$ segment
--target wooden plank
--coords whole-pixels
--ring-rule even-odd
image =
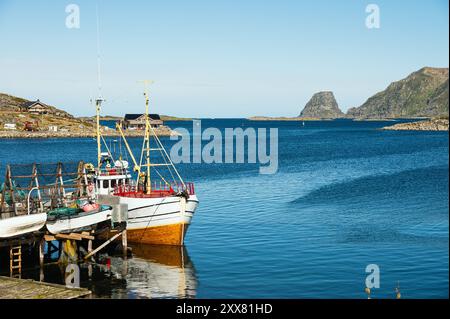
[[[77,234],[72,233],[68,235],[66,234],[58,234],[54,236],[58,239],[62,239],[77,240],[82,240],[82,237],[81,237]]]
[[[95,237],[88,234],[84,234],[83,233],[79,234],[76,235],[78,235],[82,238],[84,239],[93,240],[95,239]]]
[[[88,289],[82,288],[71,288],[61,285],[39,282],[28,279],[19,279],[0,276],[0,299],[69,299],[78,298],[90,295],[92,293]]]
[[[44,236],[45,241],[52,241],[56,240],[55,236],[47,234]]]

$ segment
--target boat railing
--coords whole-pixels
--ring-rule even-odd
[[[167,196],[172,195],[183,192],[186,192],[190,195],[194,195],[195,193],[194,183],[190,182],[186,183],[172,183],[168,184],[161,181],[159,182],[155,181],[151,183],[151,193],[150,195],[154,194],[156,196]],[[140,193],[144,193],[144,185],[133,185],[128,184],[124,185],[119,185],[114,188],[114,195],[121,196],[125,196]]]
[[[128,175],[129,173],[127,169],[123,168],[120,168],[115,167],[111,168],[100,168],[98,171],[99,175],[102,176],[107,176],[124,175]]]

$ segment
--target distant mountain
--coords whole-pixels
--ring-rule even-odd
[[[29,106],[33,104],[34,101],[30,101],[26,99],[6,94],[0,92],[0,112],[27,112]],[[59,117],[68,118],[73,118],[73,116],[67,112],[66,112],[55,107],[44,103],[38,100],[41,104],[45,105],[48,110],[48,114],[54,115]]]
[[[329,91],[315,93],[310,100],[306,105],[298,117],[307,118],[316,118],[329,119],[343,117],[344,115],[339,108],[333,93]]]
[[[347,113],[347,117],[356,118],[386,118],[429,117],[439,116],[448,114],[449,110],[449,88],[448,86],[449,68],[438,68],[424,67],[405,78],[399,81],[391,83],[385,90],[376,94],[368,99],[364,104],[359,107],[349,109]]]

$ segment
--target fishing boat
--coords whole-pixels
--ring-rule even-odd
[[[0,238],[11,238],[33,233],[34,232],[38,231],[44,227],[46,223],[47,217],[47,213],[39,213],[37,214],[32,214],[12,217],[0,219]]]
[[[120,133],[133,162],[136,179],[132,180],[132,175],[128,169],[128,162],[121,159],[115,161],[109,149],[108,152],[102,152],[102,138],[106,148],[107,146],[100,133],[99,116],[102,101],[101,97],[96,100],[97,110],[97,131],[98,161],[94,180],[97,194],[119,197],[120,203],[128,205],[127,235],[128,242],[137,243],[169,245],[183,245],[186,233],[199,203],[193,183],[184,182],[150,123],[149,118],[149,95],[145,89],[145,133],[141,151],[140,162],[138,163],[125,136],[121,124],[117,123],[116,128]],[[155,152],[162,160],[158,162],[151,161],[151,152]],[[157,178],[152,178],[155,173]],[[165,168],[165,174],[161,170]]]

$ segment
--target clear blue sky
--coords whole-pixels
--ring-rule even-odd
[[[136,81],[150,78],[156,82],[152,87],[152,111],[164,114],[195,117],[244,117],[254,115],[297,116],[314,92],[332,89],[342,110],[362,104],[366,99],[389,84],[424,66],[449,67],[448,0],[396,0],[288,1],[284,0],[226,1],[101,1],[89,0],[57,1],[53,0],[33,1],[0,0],[0,91],[30,99],[39,99],[78,115],[89,115],[95,113],[88,100],[97,94],[96,39],[96,2],[100,9],[100,36],[102,63],[103,93],[105,100],[103,114],[119,114],[143,111],[142,86]],[[68,29],[65,25],[66,15],[65,8],[70,2],[80,6],[80,29]],[[366,5],[374,3],[380,7],[381,29],[366,29]]]

